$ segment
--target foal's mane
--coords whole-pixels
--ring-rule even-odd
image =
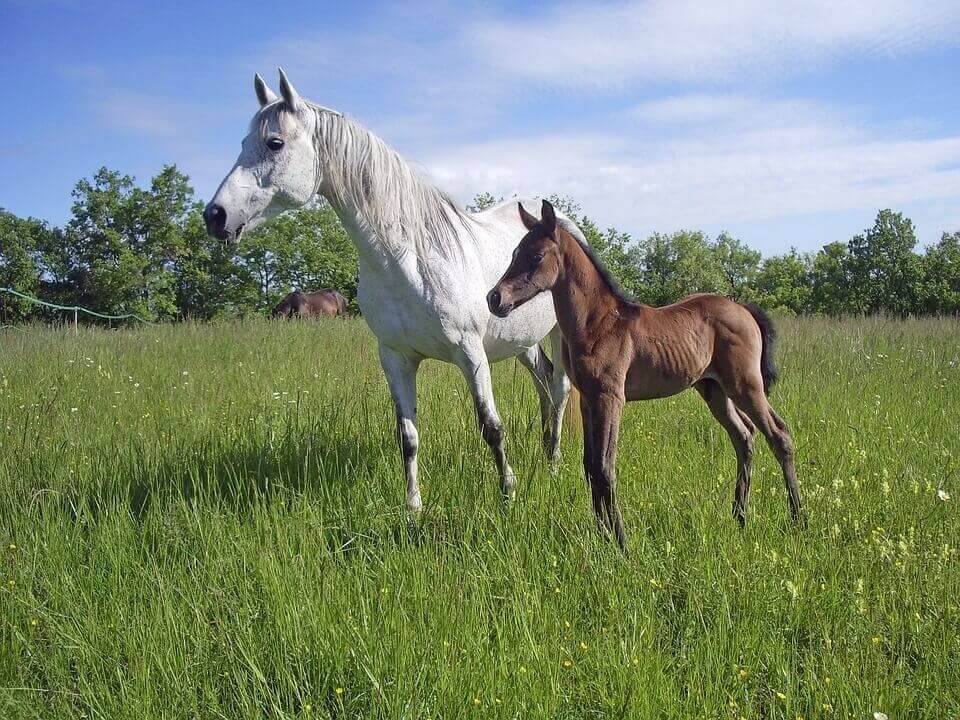
[[[641,303],[624,291],[610,271],[600,259],[593,248],[588,244],[582,235],[572,232],[567,228],[562,226],[558,217],[558,229],[565,232],[574,238],[613,295],[620,301],[630,306],[637,307],[644,307]]]
[[[323,163],[324,179],[330,190],[334,204],[355,209],[358,221],[367,230],[399,252],[411,245],[418,250],[432,250],[452,259],[460,254],[459,229],[466,229],[468,236],[473,237],[473,219],[445,193],[427,181],[388,144],[354,120],[338,112],[304,100],[304,106],[316,117],[313,141],[319,164]],[[264,106],[253,120],[262,126],[288,108],[282,99]]]

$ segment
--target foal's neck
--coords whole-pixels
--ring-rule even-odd
[[[559,325],[568,344],[592,343],[599,326],[612,316],[617,315],[623,302],[616,294],[577,239],[563,230],[558,230],[556,236],[560,247],[563,270],[557,282],[551,290]]]

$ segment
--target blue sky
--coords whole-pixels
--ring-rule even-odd
[[[960,227],[960,4],[954,0],[878,0],[704,3],[687,0],[593,3],[370,3],[278,2],[112,3],[89,1],[0,0],[0,77],[6,98],[0,118],[0,206],[61,224],[69,215],[72,184],[104,164],[146,181],[165,163],[175,163],[191,176],[199,197],[208,198],[232,164],[255,103],[251,76],[259,70],[276,89],[276,66],[283,65],[302,95],[357,117],[463,203],[480,191],[572,195],[595,220],[640,235],[683,228],[729,231],[767,253],[843,240],[871,224],[878,208],[891,207],[912,216],[925,245]]]

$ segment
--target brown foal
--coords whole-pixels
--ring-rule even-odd
[[[667,397],[693,387],[702,395],[715,419],[726,429],[736,452],[738,464],[733,513],[742,526],[745,522],[750,484],[754,434],[758,427],[777,457],[785,479],[790,510],[795,521],[802,518],[792,439],[787,427],[768,402],[767,393],[777,374],[772,359],[773,325],[763,310],[712,294],[693,295],[671,305],[655,309],[627,299],[591,251],[557,224],[552,205],[544,200],[540,221],[520,207],[521,218],[528,231],[516,250],[510,266],[487,297],[489,310],[500,318],[540,293],[550,290],[564,342],[564,362],[571,381],[579,391],[584,433],[584,466],[599,527],[614,533],[621,548],[625,548],[626,538],[616,498],[616,454],[621,412],[626,401]]]
[[[348,311],[348,302],[345,297],[335,290],[325,289],[306,293],[298,290],[290,293],[272,310],[272,317],[284,317],[291,318],[295,317],[328,316],[332,317],[346,315]]]

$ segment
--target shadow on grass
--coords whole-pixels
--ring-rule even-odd
[[[306,503],[321,509],[315,527],[317,543],[341,558],[361,557],[388,547],[430,548],[437,553],[459,552],[482,543],[490,535],[479,528],[483,520],[457,518],[457,513],[472,512],[472,507],[436,507],[427,509],[417,522],[412,522],[402,502],[402,469],[398,452],[389,436],[340,428],[317,433],[301,428],[270,438],[263,433],[242,435],[233,443],[218,435],[201,438],[192,444],[173,448],[163,461],[134,460],[122,472],[105,473],[88,491],[55,495],[56,510],[85,531],[94,529],[109,517],[126,516],[140,529],[151,515],[176,514],[185,508],[194,513],[230,514],[244,523],[265,508],[287,507],[294,513]],[[389,478],[386,497],[380,497],[378,476]]]
[[[160,462],[135,462],[127,471],[102,477],[86,492],[59,494],[59,508],[75,522],[96,523],[104,514],[126,510],[136,523],[141,523],[154,506],[183,503],[192,508],[206,506],[219,512],[228,511],[243,515],[261,505],[309,496],[326,505],[348,507],[356,486],[352,479],[373,474],[392,458],[384,458],[385,448],[373,438],[351,433],[329,432],[319,441],[304,434],[290,432],[278,439],[248,436],[232,444],[217,437],[204,438],[190,446],[181,446]]]

